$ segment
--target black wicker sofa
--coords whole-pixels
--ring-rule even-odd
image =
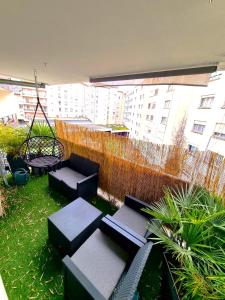
[[[75,299],[89,299],[104,300],[108,299],[127,300],[138,299],[137,286],[147,260],[152,248],[153,243],[149,242],[145,244],[122,229],[106,217],[101,220],[99,227],[71,257],[67,256],[63,259],[64,269],[64,299],[74,300]]]
[[[151,233],[148,229],[148,224],[151,218],[151,216],[141,209],[145,208],[149,208],[148,204],[132,196],[126,194],[125,198],[124,203],[116,212],[111,218],[111,216],[107,216],[110,220],[116,224],[124,230],[128,232],[138,239],[145,243],[147,242],[147,238],[151,235]]]
[[[72,153],[69,159],[62,162],[60,168],[54,171],[48,172],[49,187],[59,192],[69,199],[69,200],[73,200],[79,197],[82,197],[86,199],[97,194],[98,180],[99,165],[95,162],[83,157],[76,154]]]

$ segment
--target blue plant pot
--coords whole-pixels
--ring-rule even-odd
[[[28,182],[29,176],[29,175],[28,171],[22,168],[17,169],[14,173],[14,178],[16,185],[24,185]]]

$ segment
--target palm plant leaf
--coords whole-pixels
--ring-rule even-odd
[[[177,260],[182,268],[175,268],[175,272],[179,283],[185,293],[184,299],[224,299],[225,291],[225,249],[225,240],[224,236],[225,228],[225,214],[224,201],[219,197],[210,194],[205,189],[195,188],[191,190],[186,187],[178,190],[171,190],[166,189],[164,198],[157,203],[152,204],[150,208],[144,210],[155,218],[149,224],[148,229],[156,236],[153,238],[156,243],[161,243]]]

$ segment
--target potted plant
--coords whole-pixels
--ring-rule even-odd
[[[150,209],[144,210],[154,217],[149,224],[149,230],[155,235],[154,240],[158,243],[163,244],[166,251],[165,256],[167,275],[167,283],[172,282],[170,289],[170,296],[174,299],[224,299],[225,291],[225,212],[224,201],[220,197],[213,195],[201,188],[196,188],[192,189],[187,188],[174,191],[166,189],[164,198],[157,203],[152,204]]]
[[[32,129],[31,136],[47,136],[54,137],[52,132],[50,128],[47,123],[39,122],[35,122],[33,125]],[[55,135],[55,128],[52,128],[52,129]]]
[[[0,148],[2,152],[6,153],[7,160],[9,164],[11,171],[14,173],[15,170],[19,168],[23,168],[27,169],[27,166],[19,156],[19,150],[22,143],[26,138],[26,129],[22,128],[16,128],[6,125],[0,124]]]

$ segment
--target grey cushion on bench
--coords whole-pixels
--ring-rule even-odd
[[[86,277],[101,293],[107,300],[112,293],[124,270],[126,266],[128,259],[128,253],[117,244],[113,240],[98,229],[92,234],[92,235],[76,252],[71,258],[71,259],[77,267],[77,268],[81,270]]]
[[[57,172],[52,172],[51,175],[60,180],[62,180],[70,187],[74,189],[77,189],[77,182],[85,178],[85,176],[67,167],[57,170]]]
[[[147,226],[148,228],[148,223],[151,217],[145,212],[141,209],[149,207],[148,206],[148,204],[132,196],[128,195],[125,196],[124,204],[113,216],[114,222],[112,219],[113,223],[118,221],[118,226],[129,232],[129,227],[131,231],[130,233],[134,235],[134,231],[136,233],[135,237],[140,240],[142,240],[141,237],[144,237],[146,242],[151,233],[148,231]]]
[[[52,172],[51,175],[60,180],[63,180],[68,186],[72,188],[77,189],[77,182],[78,182],[84,179],[86,176],[83,175],[67,167],[65,167],[58,170],[56,171],[58,172]]]
[[[148,219],[142,215],[138,212],[125,205],[123,205],[113,216],[113,217],[126,225],[139,234],[144,237],[146,234],[147,229]]]
[[[106,218],[103,218],[100,223],[98,228],[75,253],[72,257],[67,256],[63,259],[64,271],[64,293],[65,299],[75,300],[76,299],[90,299],[105,300],[111,298],[114,293],[115,289],[121,281],[129,266],[130,262],[139,250],[145,244],[138,240],[127,232],[122,229],[110,220]]]
[[[137,287],[142,273],[154,243],[150,242],[142,245],[131,237],[131,241],[140,245],[136,252],[131,254],[129,250],[124,248],[125,243],[119,244],[116,235],[110,236],[100,229],[97,229],[92,235],[77,251],[71,258],[67,256],[63,259],[64,271],[64,295],[65,299],[73,300],[76,299],[89,300],[93,299],[100,300],[105,300],[109,299],[118,300],[133,300],[136,293]],[[111,233],[118,230],[118,234],[124,235],[125,240],[129,239],[129,234],[118,228],[113,223]],[[106,226],[110,226],[110,221],[106,220]],[[104,218],[101,222],[104,222]]]
[[[57,170],[48,173],[49,185],[50,187],[61,193],[69,199],[73,200],[80,196],[86,199],[97,194],[99,164],[81,156],[72,153],[69,159],[62,162]]]

